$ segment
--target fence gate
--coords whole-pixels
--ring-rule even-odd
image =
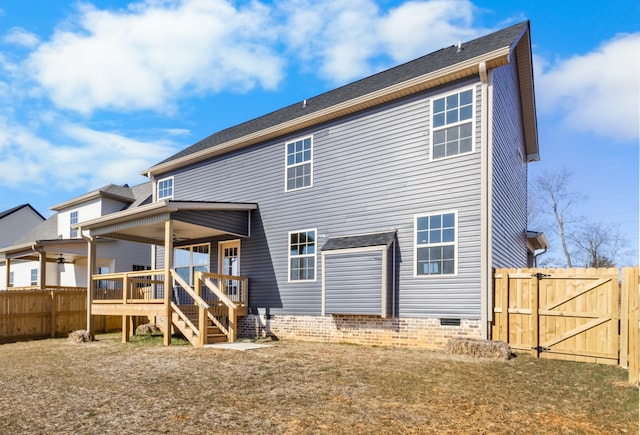
[[[515,350],[526,350],[541,358],[558,359],[616,365],[619,361],[619,294],[618,269],[499,269],[494,276],[494,308],[493,339],[505,341]]]

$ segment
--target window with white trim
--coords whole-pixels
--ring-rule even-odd
[[[70,238],[77,238],[78,236],[78,230],[76,229],[71,226],[78,223],[78,211],[71,211],[69,217],[70,215]]]
[[[174,178],[172,177],[162,179],[158,180],[157,185],[157,200],[169,199],[173,198],[173,186]]]
[[[312,186],[312,167],[313,151],[312,153],[313,144],[312,137],[310,136],[298,140],[286,143],[285,147],[286,151],[286,161],[285,190],[290,191]]]
[[[13,287],[14,285],[14,273],[15,272],[11,271],[9,273],[9,280],[8,287]]]
[[[449,275],[455,275],[457,271],[457,212],[447,212],[440,214],[418,215],[415,219],[415,252],[416,276]]]
[[[316,229],[311,229],[292,232],[289,232],[289,281],[315,281],[316,277]]]
[[[174,250],[174,264],[176,272],[189,284],[193,286],[195,279],[194,281],[195,272],[209,272],[210,260],[210,244],[208,243],[193,245],[176,247]]]
[[[469,89],[464,91],[444,96],[432,100],[432,160],[440,159],[473,152],[473,109],[474,103],[473,90]]]
[[[31,269],[30,272],[30,282],[32,286],[38,285],[38,269]]]

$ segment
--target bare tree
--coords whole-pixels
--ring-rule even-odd
[[[555,231],[559,236],[566,261],[568,267],[573,267],[573,265],[568,243],[568,231],[567,226],[571,221],[571,213],[574,206],[578,201],[582,199],[582,196],[569,190],[572,174],[568,169],[564,168],[556,172],[552,171],[544,171],[535,181],[535,186],[538,196],[543,204],[546,205],[544,212],[552,215],[555,221],[556,226]]]
[[[586,267],[614,267],[618,256],[625,245],[625,241],[621,235],[617,227],[610,225],[606,225],[599,222],[588,222],[581,225],[575,233],[571,235],[571,240],[578,249],[576,256],[582,260]]]

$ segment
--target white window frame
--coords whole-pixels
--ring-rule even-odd
[[[157,180],[156,191],[156,195],[157,201],[168,199],[173,199],[174,195],[175,187],[174,176],[169,176],[171,177],[167,177]],[[171,195],[161,196],[161,192],[167,189],[161,189],[161,183],[166,182],[167,182],[170,181],[171,183]]]
[[[313,187],[313,183],[314,173],[313,169],[314,165],[314,142],[313,135],[309,135],[285,142],[284,151],[285,166],[284,181],[285,192],[301,190]],[[290,168],[299,167],[307,164],[309,164],[310,170],[310,184],[306,186],[289,189],[289,182],[288,173]],[[304,141],[308,139],[310,140],[310,160],[297,163],[289,164],[288,159],[289,155],[288,150],[289,145]]]
[[[210,272],[211,266],[211,243],[207,242],[205,243],[201,243],[174,247],[174,268],[177,270],[179,269],[188,268],[189,272],[189,278],[185,280],[192,286],[195,284],[195,272],[198,267],[206,266],[206,272]],[[194,263],[194,248],[205,246],[207,247],[207,254],[208,258],[206,263]],[[176,252],[178,250],[189,251],[189,264],[181,265],[175,264]]]
[[[307,228],[309,229],[304,229],[292,231],[288,232],[287,239],[288,260],[287,264],[288,278],[288,282],[310,283],[317,281],[317,263],[318,241],[318,233],[317,228]],[[292,234],[308,233],[309,232],[314,232],[315,237],[314,242],[314,250],[313,254],[291,255],[291,238]],[[292,279],[291,272],[291,260],[295,258],[313,258],[313,271],[314,275],[313,279]]]
[[[78,212],[79,211],[75,210],[69,213],[70,231],[70,238],[77,238],[78,236],[78,230],[76,229],[71,226],[78,223]]]
[[[476,89],[475,85],[472,85],[449,92],[433,96],[430,101],[430,119],[431,123],[430,134],[430,161],[439,161],[465,155],[474,153],[476,148]],[[434,127],[434,114],[435,116],[434,105],[436,100],[445,99],[450,96],[458,94],[471,90],[472,99],[471,106],[471,119],[469,120],[459,121],[450,123],[446,123],[446,119],[444,125],[438,127]],[[438,157],[434,157],[434,152],[435,146],[434,137],[436,132],[463,125],[471,122],[471,150],[466,152],[454,154],[448,156]]]
[[[30,269],[30,285],[33,286],[39,285],[38,284],[38,270],[37,268],[34,268]],[[35,275],[35,280],[34,277],[34,273]]]
[[[433,279],[452,277],[458,276],[458,267],[459,263],[458,248],[459,223],[458,216],[458,210],[447,210],[414,215],[414,225],[413,229],[414,239],[414,243],[413,256],[414,254],[413,269],[414,277],[418,278]],[[453,273],[445,274],[418,274],[418,248],[442,247],[440,246],[453,246],[454,250],[454,269]],[[454,242],[426,243],[418,243],[418,219],[421,218],[435,216],[443,216],[447,214],[454,214]]]
[[[13,287],[14,285],[14,279],[15,273],[14,271],[10,271],[9,274],[9,282],[7,284],[8,287]]]

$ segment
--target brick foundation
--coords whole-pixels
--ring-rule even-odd
[[[445,326],[440,324],[440,319],[406,318],[385,319],[373,316],[340,315],[326,316],[301,316],[273,315],[269,317],[262,315],[250,315],[239,320],[238,337],[251,338],[274,336],[280,339],[291,339],[307,341],[345,343],[410,347],[416,347],[436,350],[443,349],[449,339],[454,337],[481,338],[480,320],[462,319],[459,326]]]

